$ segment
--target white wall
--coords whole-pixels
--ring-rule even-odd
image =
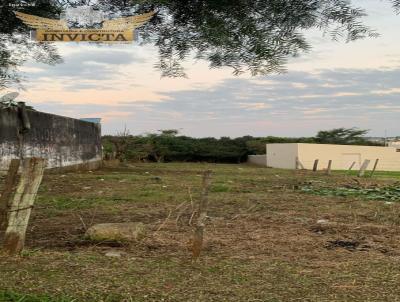
[[[298,156],[300,161],[306,169],[312,169],[315,159],[319,159],[318,170],[327,169],[329,159],[332,160],[332,169],[337,170],[347,170],[353,162],[355,162],[354,169],[359,169],[364,160],[370,160],[371,162],[368,169],[372,169],[376,159],[380,159],[376,170],[387,171],[400,171],[400,152],[396,152],[396,148],[387,147],[367,146],[341,145],[319,144],[298,144]]]
[[[396,152],[396,148],[390,147],[363,146],[345,145],[314,144],[267,144],[267,166],[275,168],[292,169],[296,169],[296,156],[304,168],[311,170],[316,159],[319,159],[318,169],[322,170],[327,168],[329,160],[332,160],[332,170],[346,170],[355,162],[353,169],[357,171],[365,160],[371,160],[368,169],[372,169],[376,159],[379,159],[377,170],[384,171],[400,171],[400,152]]]
[[[264,155],[250,155],[249,154],[247,163],[259,166],[264,166],[265,168],[267,164],[266,159],[266,154],[262,154]]]
[[[266,144],[267,164],[268,167],[287,169],[296,169],[296,158],[298,155],[298,144],[292,143],[286,144]]]

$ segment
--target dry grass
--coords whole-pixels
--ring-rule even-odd
[[[326,186],[337,186],[354,182],[351,176],[336,174],[329,176],[309,172],[266,169],[241,165],[179,164],[139,164],[128,168],[108,169],[87,173],[46,176],[38,198],[28,233],[27,249],[21,258],[0,257],[0,287],[3,291],[0,301],[90,301],[400,301],[400,204],[304,194],[295,189],[304,183],[323,181]],[[126,245],[115,243],[94,244],[83,239],[84,229],[95,223],[123,221],[143,222],[151,231],[151,235],[142,242]],[[214,170],[208,214],[210,218],[205,233],[205,248],[199,261],[193,265],[190,258],[189,244],[192,228],[189,224],[193,211],[193,204],[200,196],[201,172],[207,169]],[[361,185],[394,183],[391,178],[377,179],[361,179]],[[111,258],[104,255],[109,249],[119,250],[123,253],[121,258]]]

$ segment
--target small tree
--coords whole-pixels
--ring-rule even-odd
[[[169,129],[165,130],[158,130],[161,134],[163,136],[171,137],[175,137],[178,133],[179,135],[179,130],[175,129]]]
[[[319,131],[315,138],[317,143],[326,144],[343,144],[347,145],[352,144],[370,144],[364,137],[370,130],[363,130],[355,128],[337,128],[331,130],[323,131]]]
[[[107,139],[107,144],[102,144],[108,147],[104,150],[106,154],[108,153],[115,154],[115,155],[115,158],[123,162],[127,160],[126,156],[128,148],[129,141],[132,136],[129,132],[129,131],[125,126],[124,130],[119,132],[118,132],[116,136],[108,136]],[[110,159],[114,157],[113,155],[110,156]]]

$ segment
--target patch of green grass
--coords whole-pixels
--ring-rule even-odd
[[[400,179],[400,171],[375,171],[372,177],[373,178],[377,178],[396,179]],[[333,171],[334,174],[345,175],[353,176],[357,176],[358,175],[358,171],[354,170],[352,171]],[[371,171],[366,171],[364,177],[367,178],[371,177]]]
[[[80,299],[64,296],[55,297],[48,295],[41,295],[25,294],[17,293],[13,291],[4,291],[0,293],[0,302],[62,302],[99,301],[109,302],[132,301],[143,301],[141,300],[134,300],[130,299],[128,300],[123,297],[119,294],[114,293],[106,295],[95,295],[88,300],[84,299]]]
[[[97,176],[96,177],[97,180],[104,180],[129,181],[136,181],[143,180],[143,176],[134,174],[123,173],[120,173],[116,174],[112,174]]]
[[[373,177],[383,178],[387,178],[396,179],[396,178],[400,179],[400,172],[394,171],[378,171],[374,173]]]
[[[136,197],[155,198],[160,198],[165,195],[165,192],[157,188],[145,188],[136,194]]]
[[[95,205],[101,205],[106,204],[112,201],[102,198],[77,198],[69,197],[57,196],[52,198],[47,198],[39,197],[36,201],[36,205],[40,207],[43,206],[57,210],[83,209],[93,208]]]
[[[222,192],[229,192],[231,190],[230,186],[229,186],[225,184],[221,183],[217,184],[219,183],[216,184],[211,186],[211,187],[210,191],[215,193]]]
[[[45,295],[38,295],[24,294],[18,293],[11,291],[0,291],[0,302],[70,302],[77,301],[77,300],[67,297],[60,297],[56,298]]]

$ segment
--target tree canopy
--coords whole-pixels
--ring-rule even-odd
[[[316,143],[329,144],[351,144],[368,145],[369,143],[365,138],[365,136],[368,132],[368,130],[364,130],[353,128],[337,128],[332,130],[324,131],[319,131],[315,138]]]
[[[163,76],[173,77],[186,75],[180,62],[191,56],[208,61],[211,68],[230,67],[236,75],[247,71],[255,76],[284,71],[287,59],[310,49],[310,45],[303,34],[307,30],[318,28],[335,40],[343,40],[347,42],[377,35],[374,31],[361,21],[366,12],[362,7],[356,7],[351,0],[196,0],[101,0],[95,1],[81,0],[3,0],[0,8],[0,88],[19,81],[18,67],[29,57],[50,64],[58,64],[61,60],[54,45],[37,43],[29,39],[29,29],[14,17],[14,10],[49,18],[58,18],[63,9],[68,5],[94,4],[103,10],[115,15],[140,13],[154,9],[157,13],[153,20],[140,29],[140,33],[145,43],[152,43],[159,48],[159,61],[157,65]],[[399,12],[400,0],[386,0],[392,2],[396,12]]]
[[[161,130],[157,133],[134,136],[124,131],[115,136],[104,136],[103,140],[104,152],[107,158],[116,158],[122,161],[155,161],[159,162],[170,161],[193,161],[236,163],[242,162],[247,160],[247,156],[253,154],[265,154],[266,150],[266,144],[271,143],[321,143],[342,144],[365,145],[380,145],[375,142],[368,141],[364,136],[369,130],[339,128],[326,131],[319,131],[315,137],[302,137],[298,138],[278,137],[269,136],[265,137],[259,137],[245,136],[237,138],[222,137],[218,139],[213,137],[205,138],[195,138],[179,135],[177,130]]]

